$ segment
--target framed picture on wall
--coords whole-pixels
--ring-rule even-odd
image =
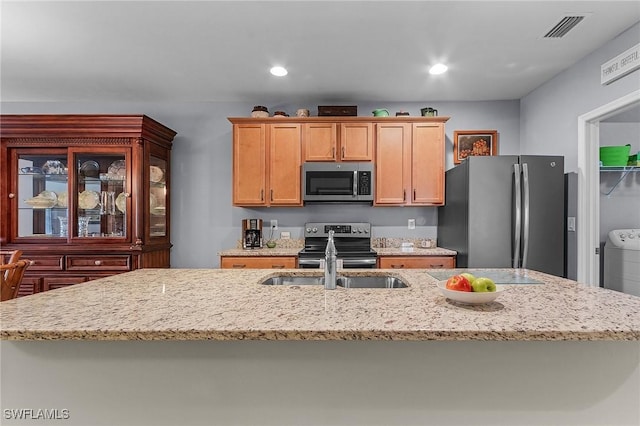
[[[453,149],[454,147],[454,164],[458,164],[470,156],[490,156],[497,155],[497,130],[456,130],[454,133]]]

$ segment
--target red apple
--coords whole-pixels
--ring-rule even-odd
[[[472,292],[472,287],[469,281],[465,276],[461,275],[454,275],[447,280],[446,284],[446,288],[450,290],[469,292]]]

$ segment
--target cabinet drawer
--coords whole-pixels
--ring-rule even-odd
[[[237,257],[221,257],[221,268],[246,269],[267,269],[271,268],[275,269],[296,268],[296,257],[285,256],[253,257],[246,257],[241,256]]]
[[[97,270],[120,271],[127,271],[131,270],[131,256],[126,255],[116,256],[109,256],[97,255],[93,256],[89,255],[68,255],[66,258],[66,269],[69,271],[88,271]]]
[[[85,282],[86,281],[85,277],[70,276],[68,277],[43,277],[43,291],[47,291],[65,287]]]
[[[420,268],[443,268],[448,269],[456,267],[454,257],[450,256],[407,256],[403,257],[397,256],[379,257],[379,267],[383,269]]]
[[[51,256],[31,256],[23,255],[24,258],[28,258],[32,261],[31,265],[27,268],[27,273],[32,271],[41,270],[55,271],[59,271],[63,270],[63,255]]]
[[[40,292],[41,282],[41,278],[35,277],[24,276],[20,285],[17,298],[18,297],[26,296]]]

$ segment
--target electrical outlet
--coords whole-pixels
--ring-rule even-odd
[[[285,240],[289,240],[290,238],[290,232],[288,231],[282,231],[280,234],[280,239]]]
[[[575,232],[576,230],[576,218],[574,217],[568,217],[567,224],[567,230],[570,232]]]
[[[273,218],[270,222],[271,228],[273,230],[278,230],[278,221],[274,219]]]
[[[408,219],[408,229],[415,229],[415,219]]]

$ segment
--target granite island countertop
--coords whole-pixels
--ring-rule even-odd
[[[401,289],[346,289],[326,290],[320,286],[268,286],[260,284],[265,279],[278,275],[319,276],[321,271],[293,269],[278,270],[186,269],[143,269],[0,303],[1,338],[5,340],[49,340],[64,339],[87,340],[442,340],[640,340],[640,298],[605,289],[585,286],[572,281],[532,271],[523,271],[544,284],[512,285],[494,302],[484,305],[462,305],[445,299],[436,287],[437,279],[428,274],[436,270],[413,269],[399,270],[343,270],[354,275],[391,274],[404,280],[410,287]]]

